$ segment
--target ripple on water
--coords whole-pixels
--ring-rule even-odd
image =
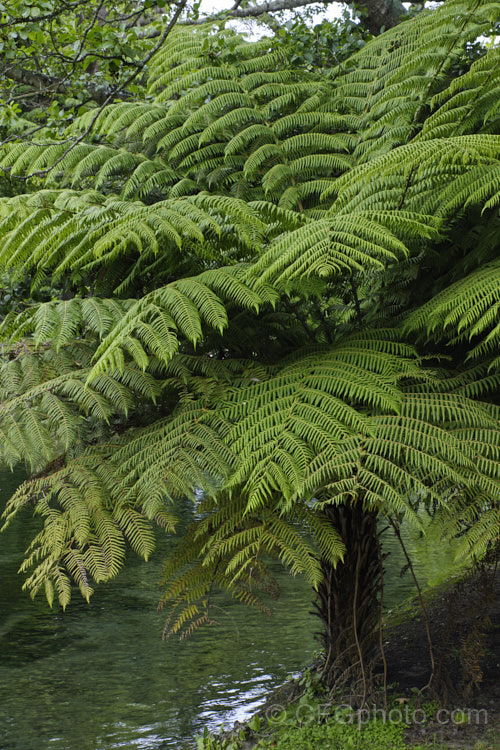
[[[146,567],[133,559],[116,581],[98,588],[90,606],[76,597],[64,615],[55,608],[52,612],[42,600],[33,602],[21,589],[22,580],[15,574],[31,531],[25,520],[1,536],[0,558],[0,749],[9,750],[110,750],[117,748],[138,748],[146,750],[172,750],[204,729],[244,720],[262,704],[268,691],[310,662],[317,645],[313,635],[320,623],[310,613],[310,589],[302,580],[291,577],[277,565],[275,570],[282,592],[272,620],[220,598],[215,602],[220,608],[220,626],[202,630],[186,642],[160,640],[165,616],[156,612],[162,558],[168,554],[169,540],[160,541],[158,553]],[[397,557],[391,574],[399,587],[390,605],[412,590],[411,580],[405,580],[403,593],[399,576],[401,557]],[[432,559],[433,570],[443,569],[442,559]],[[11,474],[3,490],[15,488]]]

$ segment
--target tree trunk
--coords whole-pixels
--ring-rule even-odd
[[[347,550],[344,562],[335,566],[322,559],[323,581],[318,590],[317,599],[314,604],[323,626],[320,637],[325,650],[323,677],[328,685],[349,694],[354,705],[362,707],[371,689],[375,666],[378,659],[377,632],[380,604],[381,566],[376,513],[364,511],[360,504],[325,508],[325,514],[341,534]]]
[[[378,35],[383,31],[398,25],[407,12],[400,0],[365,0],[358,5],[361,16],[361,21],[371,34]]]

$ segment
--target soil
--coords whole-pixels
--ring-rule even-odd
[[[433,593],[426,605],[425,619],[420,605],[414,602],[410,614],[401,618],[401,622],[390,624],[385,635],[385,647],[389,678],[398,694],[409,699],[416,705],[433,699],[443,710],[438,716],[441,722],[435,719],[423,725],[413,723],[408,732],[408,739],[414,742],[427,740],[435,736],[437,741],[448,744],[453,748],[469,748],[491,731],[500,732],[500,569],[490,567],[458,580]],[[434,665],[433,671],[426,623],[431,637]],[[464,711],[462,716],[457,709]]]

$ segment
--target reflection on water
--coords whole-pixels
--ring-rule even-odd
[[[27,520],[22,518],[0,537],[0,747],[4,750],[109,750],[113,748],[141,748],[145,750],[177,748],[207,725],[212,728],[243,719],[255,711],[267,691],[307,664],[317,646],[314,635],[319,623],[310,613],[310,590],[303,581],[278,571],[281,594],[271,619],[232,602],[220,599],[219,626],[203,629],[186,641],[161,641],[164,615],[156,613],[161,561],[168,551],[169,539],[163,540],[154,559],[146,565],[135,557],[115,581],[98,587],[89,605],[76,596],[66,613],[50,609],[40,596],[33,603],[21,589],[22,581],[16,574],[27,539]],[[451,563],[451,552],[443,553],[436,542],[415,541],[407,536],[407,542],[417,561],[417,570],[424,583],[438,574],[444,576]],[[391,550],[386,599],[390,608],[413,592],[411,579],[398,577],[405,560],[391,538],[385,544]],[[1,474],[2,503],[20,480],[16,475]]]

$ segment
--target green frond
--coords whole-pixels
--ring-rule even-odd
[[[278,284],[284,284],[298,277],[312,275],[326,277],[338,275],[346,271],[361,270],[371,267],[382,267],[387,263],[403,257],[407,254],[407,249],[399,239],[387,228],[367,218],[354,215],[339,215],[309,223],[280,237],[270,244],[269,248],[254,265],[253,272],[260,275],[263,280],[271,280]]]
[[[146,100],[111,103],[79,116],[58,138],[43,128],[32,138],[20,122],[0,149],[0,166],[8,176],[41,173],[26,185],[27,194],[0,199],[0,267],[16,296],[0,325],[3,349],[0,367],[0,458],[10,466],[23,460],[37,473],[11,497],[4,515],[6,523],[30,506],[43,523],[23,562],[27,589],[67,606],[74,583],[88,600],[96,583],[111,579],[122,568],[128,545],[147,560],[154,546],[153,526],[174,530],[174,502],[194,502],[197,515],[165,569],[163,605],[171,608],[165,635],[187,634],[214,619],[210,601],[213,588],[268,613],[262,596],[275,590],[263,559],[272,557],[316,586],[321,582],[321,557],[337,565],[348,552],[324,513],[325,506],[356,502],[366,510],[419,523],[418,503],[433,505],[442,533],[461,535],[463,554],[482,554],[499,539],[500,438],[498,429],[500,270],[497,255],[500,166],[498,45],[481,43],[498,17],[498,5],[488,0],[448,0],[435,10],[425,10],[372,40],[334,71],[297,70],[267,37],[250,44],[233,29],[176,26],[148,63]],[[433,370],[402,337],[416,334],[433,360]],[[467,348],[475,366],[464,367]]]
[[[498,301],[500,292],[500,261],[495,261],[475,271],[446,289],[410,315],[404,324],[408,331],[416,331],[428,333],[438,332],[446,336],[450,331],[459,333],[462,338],[477,341],[477,337],[482,337],[482,341],[474,346],[471,356],[479,356],[486,352],[497,351],[500,333],[499,305]]]
[[[149,359],[142,345],[146,346],[155,357],[167,362],[177,353],[179,346],[179,334],[195,345],[203,337],[203,325],[221,332],[226,328],[228,320],[223,300],[230,300],[242,307],[257,309],[262,300],[258,293],[238,278],[242,270],[234,266],[214,271],[205,271],[200,276],[189,279],[181,279],[165,287],[157,289],[132,305],[118,325],[107,335],[97,349],[95,355],[95,364],[89,376],[89,382],[100,373],[116,369],[122,371],[124,366],[124,351],[128,352],[140,368],[145,369],[148,365]]]

